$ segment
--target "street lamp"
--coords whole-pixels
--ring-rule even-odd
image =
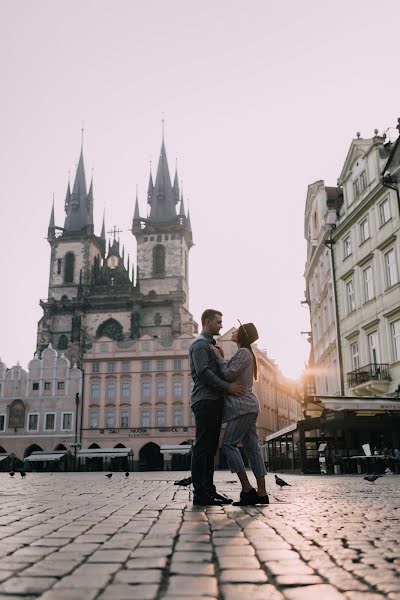
[[[78,418],[79,400],[80,400],[79,396],[79,392],[77,392],[75,396],[76,409],[75,414],[75,431],[74,452],[74,470],[77,471],[77,455],[78,445],[80,448],[80,444],[78,444]]]

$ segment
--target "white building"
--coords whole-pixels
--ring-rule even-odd
[[[315,393],[325,395],[337,395],[341,394],[340,369],[334,284],[332,260],[329,241],[332,229],[335,224],[343,199],[340,188],[334,187],[326,187],[324,181],[320,180],[308,186],[305,213],[305,237],[307,241],[307,258],[304,275],[306,283],[306,302],[310,308],[311,340],[312,349],[309,364],[309,374],[315,382]]]
[[[346,395],[367,396],[389,396],[395,394],[400,382],[400,290],[399,269],[400,247],[399,231],[400,227],[398,198],[395,190],[383,185],[382,175],[394,146],[375,131],[375,136],[369,139],[358,137],[352,140],[338,183],[343,189],[343,205],[332,236],[337,289],[337,301],[343,362],[345,391]]]

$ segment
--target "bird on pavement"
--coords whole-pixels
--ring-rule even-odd
[[[364,480],[369,481],[367,482],[374,483],[378,478],[382,477],[382,475],[372,474],[364,477]]]
[[[109,480],[112,478],[112,473],[109,473],[105,475]]]
[[[126,472],[125,475],[126,478],[130,477],[129,476],[129,472]]]
[[[275,482],[279,487],[280,485],[280,489],[282,489],[282,487],[287,486],[291,487],[291,484],[287,483],[287,482],[280,478],[276,475],[275,476]]]
[[[188,477],[178,481],[174,482],[174,485],[184,486],[188,486],[192,483],[192,479],[190,476]]]
[[[25,478],[26,474],[26,472],[24,471],[20,471],[20,474],[22,478]]]
[[[9,474],[11,477],[14,477],[15,472],[14,471],[10,471]]]

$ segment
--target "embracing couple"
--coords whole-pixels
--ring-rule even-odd
[[[194,489],[193,506],[218,506],[231,503],[231,500],[218,493],[213,482],[214,470],[214,457],[217,453],[222,422],[227,422],[222,447],[231,471],[236,473],[242,486],[239,501],[234,505],[245,505],[268,504],[268,498],[265,487],[266,470],[258,440],[256,428],[257,416],[260,410],[258,400],[252,389],[253,382],[257,377],[257,365],[251,344],[258,339],[258,333],[253,323],[242,325],[233,332],[231,339],[237,344],[238,350],[230,360],[226,363],[214,339],[222,327],[222,312],[208,308],[201,316],[202,332],[193,342],[189,350],[191,373],[194,384],[191,394],[191,407],[195,417],[196,439],[192,454],[192,481]],[[241,442],[249,460],[257,482],[257,490],[253,488],[248,479],[244,463],[237,445]]]

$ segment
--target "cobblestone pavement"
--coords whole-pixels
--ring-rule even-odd
[[[293,486],[282,490],[275,487],[273,475],[267,476],[271,505],[257,508],[226,507],[192,508],[191,489],[175,486],[173,482],[189,474],[174,472],[132,473],[128,479],[121,473],[114,473],[110,481],[102,473],[28,474],[24,481],[17,473],[13,479],[6,473],[0,473],[0,599],[41,598],[45,600],[153,600],[197,600],[204,597],[231,600],[287,599],[292,600],[332,600],[343,598],[350,600],[400,599],[400,476],[388,475],[371,484],[356,476],[283,476]],[[237,499],[239,487],[231,473],[225,471],[216,473],[218,489]]]

